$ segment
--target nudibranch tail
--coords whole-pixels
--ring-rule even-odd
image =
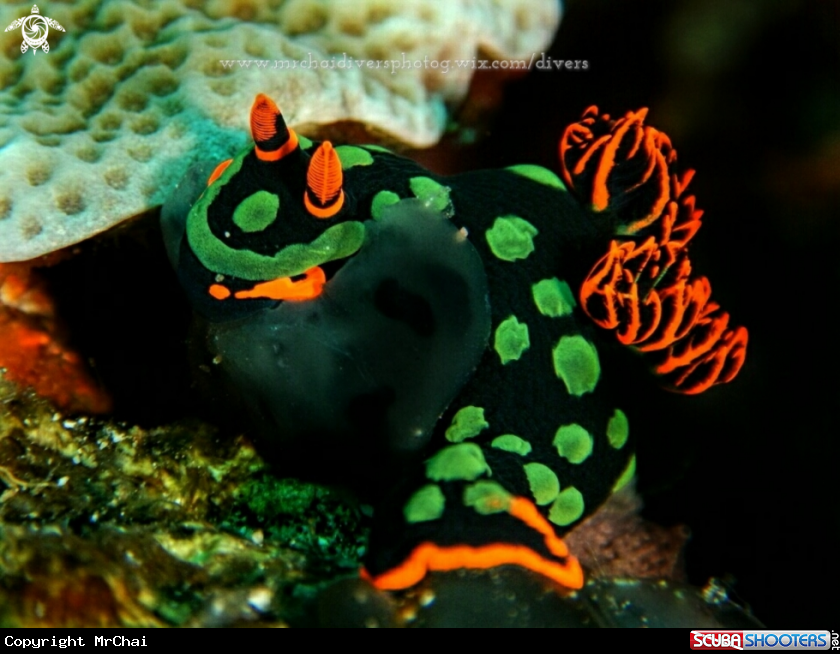
[[[619,342],[651,355],[653,371],[664,377],[670,389],[692,395],[734,378],[744,361],[748,337],[745,327],[729,328],[729,315],[710,299],[711,287],[707,278],[693,276],[687,246],[700,227],[703,212],[695,207],[695,196],[684,193],[694,173],[691,169],[679,176],[673,169],[677,156],[667,135],[643,123],[648,110],[631,111],[616,121],[593,106],[586,109],[581,120],[567,128],[560,142],[559,150],[564,181],[596,212],[611,221],[617,238],[610,243],[608,252],[596,263],[582,284],[580,293],[582,309],[601,327],[615,331]]]
[[[460,569],[485,569],[506,565],[516,565],[530,570],[550,579],[569,590],[583,587],[584,575],[580,563],[532,501],[524,497],[508,495],[496,482],[482,481],[464,487],[464,502],[482,515],[503,514],[512,518],[506,532],[509,538],[485,544],[443,544],[439,542],[425,541],[416,546],[395,567],[373,574],[364,568],[361,575],[382,590],[401,590],[415,585],[430,572]],[[421,521],[430,517],[422,514],[413,516],[407,511],[408,519]],[[422,488],[415,498],[424,493]],[[423,504],[428,504],[428,498],[424,498]]]

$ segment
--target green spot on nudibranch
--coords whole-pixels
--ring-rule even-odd
[[[335,151],[339,158],[343,171],[354,166],[365,166],[373,164],[373,156],[366,150],[359,147],[347,145],[335,147]]]
[[[611,446],[616,449],[622,448],[628,439],[629,431],[629,423],[627,417],[620,409],[616,409],[613,415],[610,419],[607,428],[607,434],[608,440]]]
[[[593,438],[586,429],[577,424],[568,424],[560,427],[557,431],[554,438],[553,443],[559,455],[573,464],[579,464],[586,460],[592,453],[593,445]]]
[[[486,231],[485,236],[492,252],[497,258],[507,261],[514,261],[527,258],[534,250],[533,238],[538,234],[537,228],[527,221],[515,215],[509,215],[496,218],[491,228]]]
[[[276,218],[279,207],[279,196],[262,190],[254,193],[244,200],[235,208],[232,218],[234,223],[243,231],[249,233],[260,232],[273,223]]]
[[[575,487],[571,486],[561,491],[550,508],[548,517],[551,522],[560,526],[566,526],[578,520],[583,514],[585,505],[582,494]]]
[[[530,164],[521,164],[508,167],[507,170],[537,182],[564,191],[568,190],[558,176],[551,171],[541,166]]]
[[[403,509],[405,520],[409,523],[414,523],[435,520],[441,517],[444,511],[445,505],[445,498],[442,491],[438,485],[430,484],[421,488],[413,494]]]
[[[249,148],[237,156],[221,175],[218,182],[207,188],[193,206],[187,217],[186,233],[189,245],[203,266],[214,273],[233,276],[250,281],[262,281],[301,274],[312,267],[350,256],[359,250],[364,240],[365,228],[361,222],[347,221],[333,225],[309,243],[297,243],[288,246],[271,256],[264,255],[245,249],[231,248],[212,232],[207,219],[207,210],[222,189],[240,169],[243,160],[254,148]]]
[[[570,314],[577,305],[573,294],[568,284],[555,278],[550,278],[539,281],[532,286],[532,295],[535,303],[541,314],[550,317],[562,317]]]
[[[383,217],[383,212],[385,208],[400,201],[399,195],[392,191],[384,190],[378,192],[373,198],[371,205],[371,214],[374,219],[378,220]]]
[[[634,477],[636,468],[636,457],[634,453],[631,457],[625,469],[616,481],[612,489],[613,493],[619,490],[623,487]]]
[[[555,473],[548,467],[543,464],[536,462],[528,463],[523,466],[526,474],[533,497],[538,505],[545,505],[553,502],[560,492],[560,483]]]
[[[524,456],[530,453],[532,448],[529,442],[516,435],[506,434],[497,437],[490,443],[493,448]]]
[[[463,499],[465,505],[471,507],[477,512],[482,515],[486,515],[508,511],[510,506],[511,496],[502,486],[495,482],[491,481],[482,480],[465,488]]]
[[[442,449],[426,462],[426,477],[433,481],[474,480],[486,473],[491,474],[490,469],[479,446],[473,443],[462,443]]]
[[[450,190],[449,188],[440,184],[431,178],[423,176],[419,176],[410,178],[409,183],[410,187],[415,196],[419,199],[428,207],[436,211],[445,212],[451,207]]]
[[[467,406],[459,410],[455,415],[445,434],[447,440],[454,443],[459,443],[467,439],[474,437],[489,426],[484,417],[484,408],[472,406]]]
[[[563,380],[569,393],[576,396],[593,391],[598,381],[600,374],[600,364],[598,354],[595,346],[580,335],[563,336],[552,351],[555,372],[558,377]]]
[[[379,145],[369,144],[362,146],[371,151],[392,154],[391,150]]]
[[[529,333],[527,324],[519,322],[516,316],[511,315],[502,322],[496,329],[494,343],[494,348],[499,356],[503,365],[520,358],[523,352],[530,347]]]
[[[312,147],[313,143],[310,139],[302,135],[298,134],[298,142],[299,146],[302,150],[306,150]]]

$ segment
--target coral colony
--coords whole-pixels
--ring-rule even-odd
[[[21,26],[5,34],[7,47],[0,51],[0,86],[3,90],[4,113],[0,119],[0,262],[28,260],[75,243],[163,203],[187,168],[204,157],[224,159],[243,146],[248,114],[231,108],[250,102],[257,92],[269,92],[281,100],[293,124],[313,128],[349,120],[379,135],[420,148],[436,143],[445,129],[449,107],[462,103],[474,72],[405,68],[397,73],[365,67],[341,70],[312,66],[348,56],[358,60],[394,60],[407,51],[412,59],[473,59],[479,51],[500,60],[521,59],[548,46],[561,17],[558,0],[513,0],[504,3],[422,0],[400,5],[387,0],[193,3],[178,0],[138,3],[127,0],[102,0],[73,5],[55,3],[40,8],[66,28],[64,33],[50,29],[48,54],[20,56]],[[1,27],[31,19],[31,1],[0,4]],[[266,73],[277,62],[290,67]]]

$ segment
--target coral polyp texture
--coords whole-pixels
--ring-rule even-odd
[[[691,394],[732,379],[743,363],[747,337],[709,297],[708,280],[692,277],[686,248],[701,218],[685,188],[691,176],[674,172],[675,153],[665,135],[643,124],[644,110],[614,121],[591,108],[560,140],[562,179],[548,169],[527,164],[442,177],[379,146],[336,146],[298,136],[270,97],[259,93],[250,107],[253,143],[228,160],[203,162],[189,171],[161,212],[168,255],[198,316],[196,335],[207,366],[250,414],[265,452],[292,473],[351,485],[376,505],[363,576],[381,590],[412,588],[428,575],[462,568],[489,569],[512,564],[567,588],[581,589],[586,577],[577,554],[561,539],[633,480],[636,464],[630,408],[604,377],[614,374],[600,348],[615,339],[646,356],[669,388]],[[670,548],[648,562],[650,569],[672,569],[681,539],[675,533]],[[652,538],[616,544],[617,551],[645,551]],[[612,527],[588,522],[591,538],[612,539]]]
[[[232,109],[250,101],[258,91],[268,91],[283,104],[289,124],[306,129],[346,121],[362,124],[365,129],[414,146],[430,145],[440,138],[449,109],[463,99],[474,70],[454,63],[479,57],[526,60],[549,43],[561,16],[557,0],[521,0],[438,3],[431,0],[405,2],[324,0],[177,2],[90,1],[45,6],[41,9],[67,30],[48,32],[49,52],[22,53],[20,29],[1,34],[0,89],[0,262],[29,259],[79,241],[163,202],[186,169],[199,158],[224,159],[241,147],[248,117]],[[0,23],[6,26],[31,14],[31,4],[13,1],[0,6]],[[397,60],[404,66],[395,71],[383,62]],[[445,61],[452,66],[432,68],[429,62]]]

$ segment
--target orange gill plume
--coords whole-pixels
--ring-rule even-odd
[[[624,238],[611,241],[608,252],[595,265],[582,284],[580,293],[582,309],[602,328],[615,330],[618,341],[652,357],[653,370],[664,377],[670,389],[693,395],[734,378],[744,362],[748,337],[745,327],[729,328],[729,315],[711,300],[711,285],[706,277],[693,276],[687,246],[701,225],[702,211],[695,208],[695,197],[683,194],[694,173],[690,170],[680,176],[671,170],[677,155],[666,135],[643,123],[647,109],[628,113],[617,121],[605,114],[599,117],[597,107],[589,107],[580,121],[567,128],[559,145],[564,181],[597,212],[610,212],[618,223],[615,231]]]
[[[648,109],[630,112],[618,120],[611,120],[609,114],[599,116],[597,107],[591,106],[584,113],[580,122],[569,125],[560,141],[560,154],[564,179],[567,185],[583,198],[594,211],[620,212],[625,224],[624,233],[633,234],[656,220],[670,198],[669,167],[676,159],[676,155],[666,134],[643,124]]]
[[[293,129],[287,127],[279,109],[273,100],[260,92],[256,97],[251,109],[250,118],[250,126],[255,145],[256,156],[263,161],[277,161],[283,158],[298,148],[298,138]]]
[[[340,160],[337,153],[329,141],[324,141],[315,151],[310,161],[307,173],[307,187],[304,194],[304,203],[310,214],[318,218],[330,218],[339,212],[344,204],[343,175]]]

